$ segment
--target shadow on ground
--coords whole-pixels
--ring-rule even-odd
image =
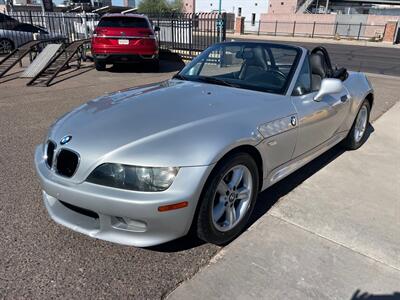
[[[71,67],[67,69],[69,71],[65,71],[56,77],[55,77],[54,81],[48,86],[52,86],[67,80],[78,76],[90,71],[94,69],[94,66],[92,65],[88,65],[86,66],[82,66],[78,69],[75,67]]]
[[[315,159],[295,172],[259,194],[254,210],[250,218],[247,228],[249,227],[272,208],[275,203],[281,198],[293,190],[303,182],[333,161],[345,152],[344,148],[340,145],[335,146]],[[162,252],[177,252],[200,246],[205,243],[205,242],[197,238],[193,231],[189,235],[167,243],[153,247],[147,248],[150,250]],[[371,124],[366,132],[367,138],[375,131]],[[379,298],[370,298],[374,300]]]
[[[249,222],[248,226],[250,226],[262,216],[282,197],[289,193],[303,182],[333,161],[345,152],[345,149],[339,144],[324,153],[312,161],[290,175],[259,194],[255,208]],[[369,125],[366,134],[367,140],[374,131],[373,125]]]
[[[110,67],[105,70],[109,72],[120,73],[162,73],[177,72],[181,70],[185,65],[185,64],[181,57],[177,54],[167,51],[161,51],[160,54],[160,65],[159,70],[154,70],[150,63],[143,62],[139,63],[129,63],[115,64],[111,67]]]
[[[357,290],[353,295],[351,299],[352,300],[400,300],[400,292],[395,292],[392,294],[370,294],[366,292],[362,293],[361,292],[360,290]]]
[[[181,70],[185,65],[183,62],[167,60],[160,60],[160,65],[159,70],[155,70],[150,64],[142,63],[117,64],[115,64],[105,70],[112,73],[162,73],[177,72]]]

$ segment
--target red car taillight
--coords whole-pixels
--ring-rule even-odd
[[[96,28],[93,33],[93,37],[100,37],[105,36],[105,31],[99,28]]]

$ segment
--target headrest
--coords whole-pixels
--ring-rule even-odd
[[[318,53],[314,53],[309,56],[311,66],[311,70],[312,74],[315,74],[320,76],[323,78],[325,78],[326,77],[327,69],[324,57],[322,54]]]
[[[248,66],[258,66],[263,68],[267,68],[267,62],[265,50],[261,47],[254,47],[250,48],[244,48],[241,54],[241,58],[246,62],[244,63]]]

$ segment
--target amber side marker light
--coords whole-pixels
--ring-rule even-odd
[[[188,206],[188,202],[186,201],[182,201],[184,202],[181,202],[169,205],[162,206],[158,207],[158,211],[160,212],[171,211],[169,210],[174,210],[186,207]]]

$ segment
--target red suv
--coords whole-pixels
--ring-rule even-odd
[[[101,18],[93,34],[91,45],[91,49],[97,71],[105,70],[106,63],[129,63],[134,62],[149,61],[154,68],[158,68],[159,61],[158,57],[159,49],[155,34],[151,24],[147,17],[143,15],[131,14],[108,14]],[[160,30],[156,26],[155,31]]]

